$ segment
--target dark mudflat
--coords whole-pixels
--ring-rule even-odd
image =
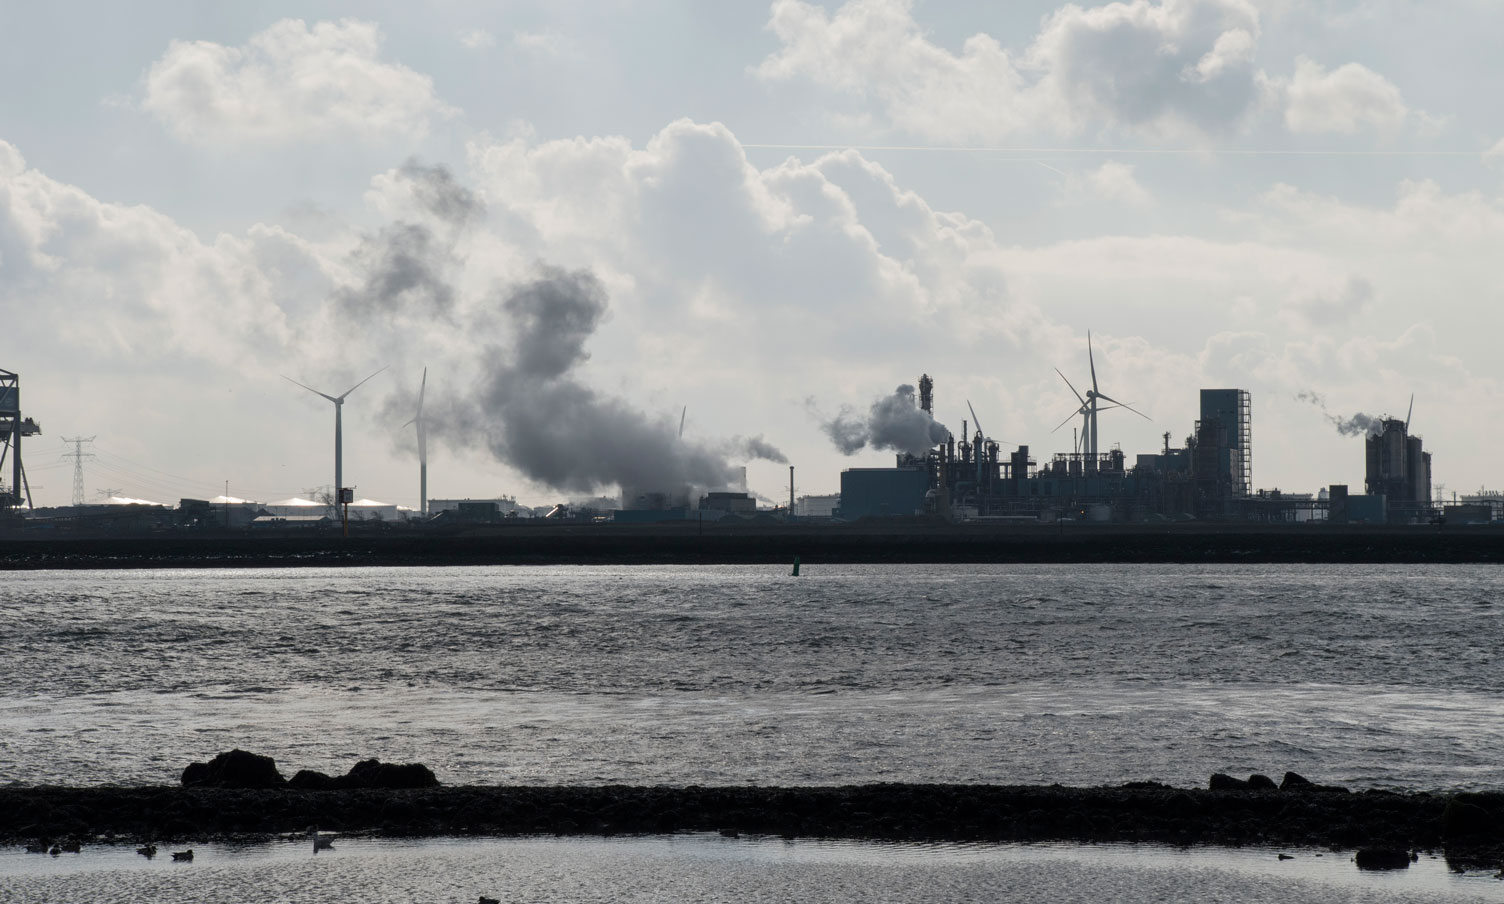
[[[1504,864],[1504,793],[1451,795],[1381,792],[1184,790],[1146,783],[1115,788],[1026,787],[886,784],[840,787],[527,787],[459,786],[409,790],[254,790],[168,787],[0,788],[0,839],[13,844],[39,839],[115,837],[125,840],[179,841],[300,831],[313,823],[328,831],[398,836],[479,835],[600,835],[689,832],[916,841],[1002,841],[1163,842],[1187,845],[1273,845],[1446,850],[1449,857],[1496,868]]]

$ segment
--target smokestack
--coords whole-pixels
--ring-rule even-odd
[[[794,512],[795,500],[794,466],[790,465],[790,484],[789,489],[790,493],[789,500],[789,515],[793,516]]]

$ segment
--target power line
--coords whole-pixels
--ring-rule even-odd
[[[1244,149],[1172,148],[1019,147],[999,146],[956,146],[745,143],[740,146],[750,149],[839,151],[847,150],[964,153],[993,153],[1043,155],[1054,154],[1084,155],[1099,154],[1154,156],[1377,157],[1408,158],[1438,157],[1443,158],[1483,158],[1487,150],[1315,149],[1279,149],[1257,148]]]
[[[93,443],[95,436],[86,438],[63,438],[64,443],[73,443],[75,447],[72,453],[63,453],[62,458],[72,458],[74,462],[74,469],[72,505],[76,507],[85,505],[85,496],[83,466],[83,459],[95,457],[93,453],[82,453],[82,443]]]
[[[184,495],[209,495],[210,490],[217,493],[222,489],[220,482],[193,478],[163,470],[128,458],[104,449],[99,449],[101,468],[113,464],[113,471],[143,484],[148,484],[162,491]],[[294,494],[284,490],[268,492],[261,488],[248,488],[245,492],[266,498],[277,498]]]

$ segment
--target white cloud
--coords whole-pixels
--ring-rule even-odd
[[[291,336],[280,301],[296,294],[267,263],[278,259],[291,268],[295,257],[309,258],[306,246],[276,227],[255,226],[243,237],[224,235],[206,243],[150,207],[107,204],[26,166],[17,149],[0,140],[0,300],[7,309],[25,309],[29,315],[11,322],[12,335],[37,341],[50,334],[63,335],[92,354],[117,359],[172,351],[179,355],[242,363],[262,354],[281,356]]]
[[[458,39],[462,46],[472,50],[488,49],[496,44],[495,35],[485,29],[477,27],[469,27],[459,30]]]
[[[1107,200],[1134,205],[1143,205],[1150,202],[1150,195],[1137,180],[1134,175],[1134,166],[1114,161],[1108,161],[1087,175],[1087,180],[1095,194]]]
[[[1294,131],[1330,130],[1351,131],[1364,124],[1389,128],[1403,122],[1407,112],[1396,88],[1378,74],[1353,63],[1328,73],[1304,59],[1287,87],[1256,62],[1261,29],[1259,10],[1250,0],[1132,0],[1085,8],[1071,3],[1054,11],[1022,52],[1011,52],[990,34],[973,34],[956,53],[933,42],[912,16],[912,0],[849,0],[832,13],[804,0],[775,0],[769,25],[782,45],[753,71],[766,82],[806,80],[835,93],[875,105],[893,128],[939,141],[994,141],[1037,132],[1076,134],[1106,130],[1162,136],[1198,137],[1239,132],[1280,104],[1282,88],[1288,88],[1287,124]]]
[[[380,60],[381,34],[376,24],[351,20],[308,24],[285,19],[252,36],[243,47],[230,47],[206,41],[174,42],[146,73],[143,106],[183,140],[206,144],[248,142],[274,144],[343,135],[420,137],[427,132],[431,119],[455,113],[435,96],[432,79],[399,64]]]
[[[570,49],[570,42],[559,33],[554,31],[546,31],[530,32],[519,30],[513,34],[513,46],[521,50],[543,54],[550,56],[557,56],[565,54]]]
[[[1293,132],[1315,133],[1324,132],[1351,133],[1363,126],[1394,130],[1406,123],[1409,112],[1398,88],[1382,76],[1357,63],[1347,63],[1330,72],[1308,58],[1297,59],[1294,75],[1286,90],[1285,124]]]
[[[1492,166],[1504,166],[1504,139],[1501,139],[1483,154],[1484,162]]]
[[[1066,103],[1076,118],[1077,129],[1094,121],[1153,132],[1218,132],[1236,127],[1262,103],[1266,88],[1263,73],[1254,64],[1254,49],[1260,30],[1258,10],[1245,0],[1136,0],[1086,9],[1068,4],[1049,18],[1028,52],[1030,65],[1044,72],[1040,86]]]
[[[1009,246],[967,214],[940,210],[854,150],[759,168],[724,125],[678,121],[638,144],[618,136],[540,141],[523,129],[508,139],[477,138],[461,172],[410,164],[373,176],[365,201],[380,226],[359,237],[337,231],[320,245],[277,225],[202,241],[155,210],[104,203],[28,168],[16,149],[0,142],[0,300],[19,343],[40,344],[62,334],[97,361],[155,362],[165,355],[236,373],[273,373],[283,363],[311,381],[357,379],[382,362],[412,377],[431,364],[430,388],[472,386],[477,367],[508,337],[496,324],[497,293],[539,262],[594,270],[609,294],[610,316],[590,339],[588,381],[650,411],[689,409],[709,435],[767,433],[819,487],[832,488],[842,466],[883,463],[842,458],[797,411],[812,392],[829,408],[869,401],[927,370],[939,380],[942,421],[958,422],[968,397],[1001,435],[1046,452],[1069,442],[1047,432],[1074,407],[1052,367],[1076,374],[1092,326],[1102,378],[1157,421],[1123,418],[1108,437],[1131,453],[1159,447],[1161,431],[1189,431],[1197,385],[1239,385],[1255,390],[1260,419],[1285,417],[1298,442],[1260,445],[1259,481],[1295,489],[1349,478],[1327,464],[1358,452],[1298,433],[1302,412],[1279,414],[1279,398],[1310,387],[1355,401],[1417,391],[1441,423],[1498,388],[1455,362],[1463,347],[1497,333],[1502,305],[1488,250],[1504,243],[1504,202],[1475,194],[1447,194],[1432,183],[1405,183],[1393,203],[1371,208],[1281,185],[1205,234],[1114,236]],[[1111,161],[1079,178],[1098,197],[1139,204],[1143,190],[1129,166]],[[452,461],[447,470],[491,483],[517,480],[490,460]],[[389,279],[377,316],[365,316],[350,295]],[[1459,439],[1448,465],[1484,475],[1486,463]],[[347,422],[351,450],[371,446],[354,420]],[[409,468],[395,456],[387,469],[405,489]],[[753,487],[783,478],[772,465]],[[368,466],[361,486],[383,486]]]
[[[1374,288],[1370,281],[1361,277],[1353,276],[1342,282],[1291,299],[1286,308],[1298,318],[1297,327],[1313,327],[1322,329],[1347,326],[1356,318],[1375,307]]]

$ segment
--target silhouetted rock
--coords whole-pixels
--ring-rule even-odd
[[[207,764],[193,763],[184,769],[181,780],[184,786],[198,786],[251,789],[280,787],[286,784],[286,779],[276,770],[274,759],[236,749],[218,754]]]
[[[1459,837],[1490,833],[1499,827],[1499,822],[1489,811],[1479,804],[1479,798],[1471,795],[1461,794],[1448,801],[1443,812],[1443,832],[1448,837]]]
[[[1260,774],[1252,774],[1247,781],[1248,787],[1253,790],[1266,791],[1271,791],[1279,789],[1276,784],[1270,777]]]
[[[288,787],[303,790],[327,790],[335,787],[335,779],[327,774],[311,770],[299,770],[288,782]]]
[[[1249,782],[1222,773],[1218,773],[1211,776],[1209,788],[1214,791],[1249,790]]]
[[[1279,790],[1286,791],[1321,793],[1348,794],[1352,792],[1347,788],[1340,786],[1316,784],[1294,772],[1286,772]]]
[[[1380,848],[1365,848],[1357,851],[1354,859],[1359,869],[1370,870],[1384,870],[1405,869],[1409,867],[1412,861],[1410,853],[1402,849]]]
[[[345,776],[333,780],[332,787],[343,789],[365,788],[374,789],[416,789],[437,787],[439,782],[430,769],[422,763],[400,764],[383,763],[376,758],[358,762]]]

